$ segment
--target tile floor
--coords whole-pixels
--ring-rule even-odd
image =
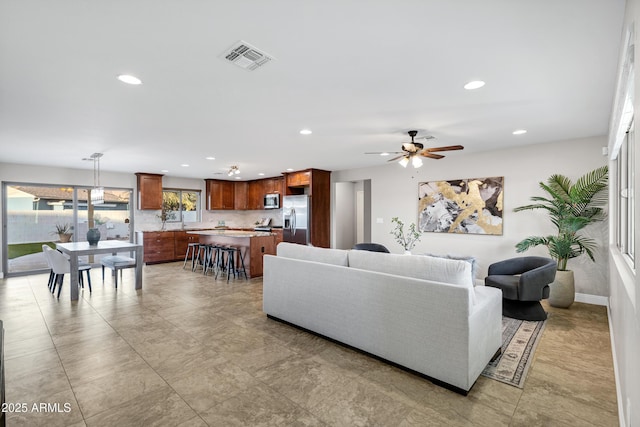
[[[569,310],[548,308],[551,314],[523,390],[481,376],[467,397],[460,396],[413,375],[327,341],[266,318],[261,311],[261,279],[228,283],[182,269],[181,263],[145,266],[143,291],[134,292],[132,270],[124,270],[124,283],[116,292],[109,278],[103,285],[98,269],[93,269],[93,294],[81,290],[80,302],[69,302],[68,278],[59,301],[47,291],[45,274],[0,280],[0,318],[6,322],[6,394],[8,403],[27,403],[27,412],[8,413],[8,426],[135,426],[139,425],[222,426],[284,425],[357,426],[534,426],[618,426],[616,396],[606,312],[605,308],[577,303]],[[32,404],[51,404],[37,412]]]

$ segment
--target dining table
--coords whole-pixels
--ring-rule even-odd
[[[123,252],[135,252],[135,258],[136,262],[135,271],[135,289],[142,289],[143,253],[143,245],[119,240],[106,240],[99,241],[94,245],[90,245],[87,241],[81,242],[56,243],[56,248],[61,252],[69,255],[70,267],[70,293],[72,301],[78,300],[79,296],[78,284],[79,280],[79,272],[78,268],[79,264],[78,257],[87,255],[108,254],[115,254]]]

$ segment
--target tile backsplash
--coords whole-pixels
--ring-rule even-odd
[[[282,209],[273,209],[271,210],[260,210],[238,211],[233,210],[207,211],[202,212],[202,222],[167,222],[165,230],[177,230],[185,228],[191,229],[208,228],[215,228],[221,220],[225,226],[232,228],[253,228],[261,218],[271,218],[271,226],[282,226],[283,221],[282,216]],[[135,210],[135,231],[157,231],[161,229],[162,225],[158,216],[160,211]]]

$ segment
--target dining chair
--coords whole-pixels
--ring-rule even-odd
[[[57,296],[59,299],[64,278],[64,274],[70,273],[70,262],[63,254],[50,248],[47,252],[51,264],[52,270],[55,275],[51,291],[55,293],[56,285],[58,288],[58,292]],[[92,289],[91,287],[90,272],[91,266],[88,264],[84,264],[78,266],[80,283],[76,284],[78,287],[83,282],[81,273],[86,272],[88,288],[91,293]]]
[[[100,259],[102,270],[102,277],[103,283],[105,276],[105,267],[112,269],[112,275],[114,278],[115,287],[117,290],[118,284],[118,271],[120,271],[120,276],[122,280],[122,270],[128,268],[132,268],[136,267],[136,259],[130,257],[115,255],[107,256]]]
[[[49,246],[43,243],[42,248],[43,252],[43,256],[47,265],[50,270],[50,272],[48,282],[48,287],[51,291],[55,276],[55,275],[53,271],[52,266],[49,255],[49,251],[54,250]]]

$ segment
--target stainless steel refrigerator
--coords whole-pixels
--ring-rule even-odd
[[[310,232],[309,228],[310,220],[310,199],[308,195],[296,195],[294,196],[285,196],[283,199],[283,241],[288,242],[302,244],[306,245],[310,243]]]

